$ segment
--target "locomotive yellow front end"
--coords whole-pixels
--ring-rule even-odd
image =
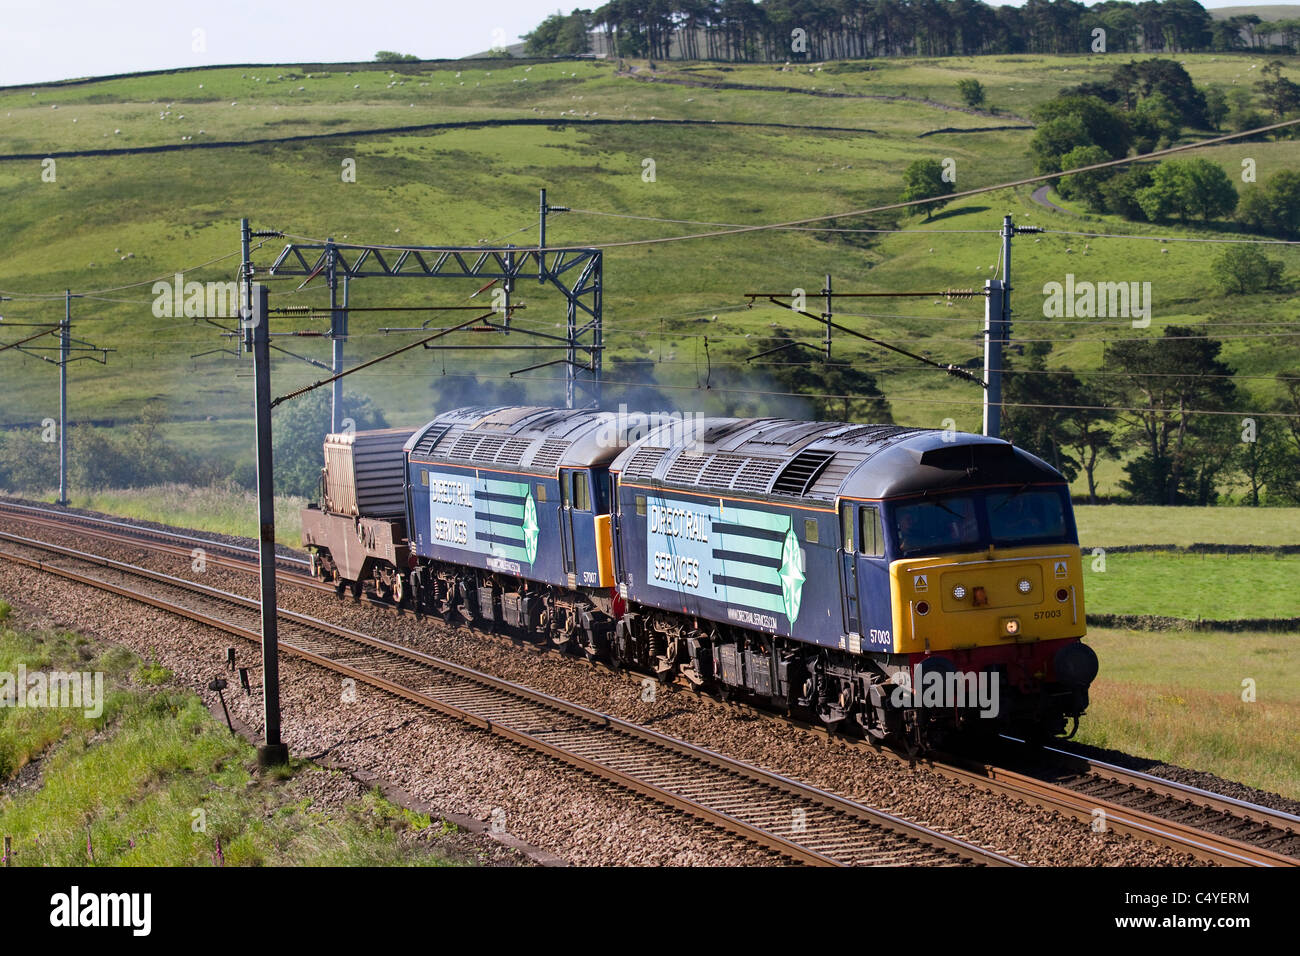
[[[1097,672],[1097,655],[1081,641],[1086,631],[1081,559],[1067,493],[1060,486],[982,489],[896,501],[890,511],[897,534],[897,552],[889,567],[894,653],[921,694],[924,674],[942,693],[937,699],[951,708],[954,688],[979,688],[978,702],[955,701],[980,719],[965,722],[980,729],[1006,730],[1030,736],[1049,736],[1061,733],[1087,709],[1089,687]],[[965,543],[961,547],[935,548],[938,540]]]

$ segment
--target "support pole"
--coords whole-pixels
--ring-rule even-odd
[[[281,742],[275,564],[275,535],[272,462],[268,292],[266,285],[250,283],[251,314],[245,321],[245,341],[253,353],[255,388],[260,583],[263,671],[265,742],[258,750],[259,765],[266,767],[288,763],[288,747]]]
[[[546,228],[546,220],[548,211],[547,198],[547,189],[541,188],[540,194],[539,235],[538,266],[539,284],[545,284],[547,277],[545,262]]]
[[[1001,438],[1002,376],[1003,352],[1005,337],[1004,303],[1005,291],[1003,280],[992,279],[985,282],[987,292],[986,301],[984,378],[987,385],[984,394],[983,419],[983,435],[995,438]]]
[[[246,322],[250,319],[252,306],[250,284],[252,280],[251,247],[251,231],[248,218],[242,218],[240,226],[241,236],[240,296],[240,310],[241,322]],[[238,339],[241,356],[245,348],[245,336]]]
[[[824,290],[825,302],[824,316],[826,323],[824,337],[824,346],[825,358],[829,361],[831,357],[831,320],[833,312],[832,301],[832,279],[830,274],[826,274]]]
[[[344,341],[347,331],[347,312],[339,310],[338,298],[337,251],[331,236],[326,243],[327,275],[330,301],[331,317],[332,361],[331,367],[332,375],[337,376],[343,369],[343,353]],[[335,379],[332,385],[331,420],[331,433],[338,433],[341,429],[343,406],[343,384],[341,379]]]
[[[1002,383],[1005,345],[1010,336],[1011,240],[1016,231],[1010,215],[1005,215],[1001,229],[1003,270],[1001,280],[987,280],[986,319],[985,379],[987,386],[985,391],[983,429],[987,437],[1001,438]]]
[[[65,316],[60,326],[60,358],[59,365],[60,387],[59,410],[59,495],[57,503],[62,506],[69,505],[67,478],[67,379],[70,354],[70,308],[71,294],[70,290],[65,290]]]

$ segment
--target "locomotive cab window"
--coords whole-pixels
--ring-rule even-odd
[[[813,518],[806,518],[804,524],[804,537],[806,542],[810,544],[816,544],[819,540],[819,532],[817,519]]]
[[[575,510],[587,512],[591,510],[591,504],[589,476],[586,472],[574,472],[573,477],[572,488],[573,496],[572,503]]]
[[[901,552],[906,555],[978,544],[981,536],[974,498],[965,496],[917,498],[894,507],[893,516]]]
[[[1005,492],[990,492],[986,499],[990,530],[994,541],[998,543],[1033,540],[1065,540],[1067,533],[1065,511],[1060,494],[1055,490],[1024,490]]]
[[[861,554],[869,556],[881,556],[885,553],[884,540],[879,508],[872,506],[860,508],[860,521],[859,550]]]

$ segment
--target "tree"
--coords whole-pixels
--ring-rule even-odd
[[[376,62],[385,63],[410,62],[418,62],[420,57],[410,54],[403,54],[392,51],[381,50],[376,53],[375,58]]]
[[[591,11],[576,9],[566,16],[558,12],[549,16],[531,32],[520,37],[525,41],[525,55],[539,57],[580,55],[590,51],[589,33],[593,23]]]
[[[1212,86],[1205,91],[1205,116],[1212,129],[1218,131],[1222,129],[1223,120],[1227,117],[1229,110],[1227,95],[1221,86]]]
[[[1078,461],[1063,450],[1069,411],[1054,406],[1074,403],[1070,400],[1079,387],[1078,380],[1069,369],[1059,370],[1060,374],[1047,374],[1046,359],[1052,348],[1051,342],[1034,342],[1027,345],[1025,361],[1021,362],[1004,353],[1003,402],[1003,428],[1004,436],[1049,462],[1070,481],[1078,475]]]
[[[1256,247],[1245,245],[1232,245],[1213,261],[1211,269],[1217,283],[1226,294],[1248,294],[1275,289],[1280,285],[1283,266],[1280,261],[1270,260]]]
[[[311,498],[316,497],[323,460],[323,441],[331,426],[331,395],[328,389],[318,388],[277,409],[273,425],[273,462],[276,493],[299,495]],[[368,397],[359,395],[344,400],[344,416],[353,419],[357,431],[388,427],[382,413]]]
[[[767,352],[763,359],[773,378],[791,392],[806,395],[819,419],[850,421],[859,416],[872,423],[889,423],[893,421],[890,408],[874,377],[856,362],[819,360],[811,348],[800,348],[795,337],[788,329],[773,327],[771,334],[759,340],[756,354]]]
[[[1196,217],[1205,220],[1222,217],[1232,213],[1237,203],[1237,195],[1231,181],[1220,166],[1206,159],[1198,158],[1187,160],[1171,160],[1162,163],[1153,170],[1151,185],[1137,193],[1136,199],[1150,220],[1168,219],[1174,217],[1185,219]]]
[[[1150,152],[1157,148],[1167,148],[1177,140],[1181,133],[1181,117],[1179,111],[1169,99],[1161,93],[1154,92],[1139,101],[1131,120],[1135,136],[1135,148],[1140,153]]]
[[[979,108],[985,101],[985,89],[977,79],[967,78],[958,81],[957,86],[959,94],[964,102],[972,108]]]
[[[1174,60],[1158,58],[1139,62],[1131,62],[1115,69],[1111,82],[1121,92],[1125,107],[1135,111],[1142,99],[1158,94],[1172,105],[1183,125],[1202,128],[1206,121],[1205,113],[1206,105],[1204,94],[1198,90],[1184,67]]]
[[[1105,202],[1102,196],[1101,187],[1114,174],[1112,169],[1101,169],[1064,176],[1060,179],[1057,188],[1061,195],[1068,199],[1076,199],[1085,203],[1091,211],[1099,212],[1105,211]],[[1060,163],[1063,172],[1078,168],[1105,162],[1111,158],[1099,146],[1084,146],[1075,148],[1061,157]]]
[[[1284,238],[1300,238],[1300,171],[1284,169],[1274,174],[1265,184],[1248,186],[1243,192],[1238,210],[1238,218],[1256,230]]]
[[[1130,220],[1145,221],[1147,217],[1138,200],[1139,193],[1151,185],[1153,167],[1149,165],[1139,165],[1112,176],[1099,185],[1099,192],[1106,211],[1120,215]]]
[[[1039,173],[1060,172],[1060,157],[1076,147],[1094,145],[1104,150],[1110,158],[1118,159],[1126,155],[1133,141],[1133,131],[1122,112],[1094,96],[1063,96],[1039,105],[1032,113],[1038,128],[1029,145]]]
[[[1116,373],[1114,380],[1119,405],[1136,411],[1120,413],[1130,437],[1143,451],[1124,467],[1128,477],[1120,483],[1137,503],[1155,504],[1210,503],[1214,494],[1214,478],[1233,448],[1220,433],[1226,416],[1199,413],[1226,410],[1235,398],[1234,369],[1218,359],[1223,344],[1190,328],[1171,325],[1164,328],[1162,338],[1127,339],[1109,347],[1103,365]]]
[[[954,183],[945,179],[943,166],[936,159],[920,159],[912,162],[903,173],[904,188],[899,201],[906,202],[944,196],[952,193],[955,188]],[[930,219],[934,210],[946,204],[942,200],[926,205],[926,221]]]
[[[1283,76],[1281,71],[1285,64],[1279,60],[1274,60],[1260,70],[1261,78],[1255,85],[1275,119],[1283,119],[1292,112],[1300,108],[1300,86]]]

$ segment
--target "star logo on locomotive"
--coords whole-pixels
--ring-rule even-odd
[[[798,541],[792,526],[788,529],[784,540],[779,571],[784,607],[789,620],[793,623],[800,611],[802,586],[806,578],[802,565]]]
[[[524,505],[523,528],[525,550],[529,564],[534,563],[537,550],[540,531],[537,519],[537,514],[534,499],[530,491],[527,496]]]

